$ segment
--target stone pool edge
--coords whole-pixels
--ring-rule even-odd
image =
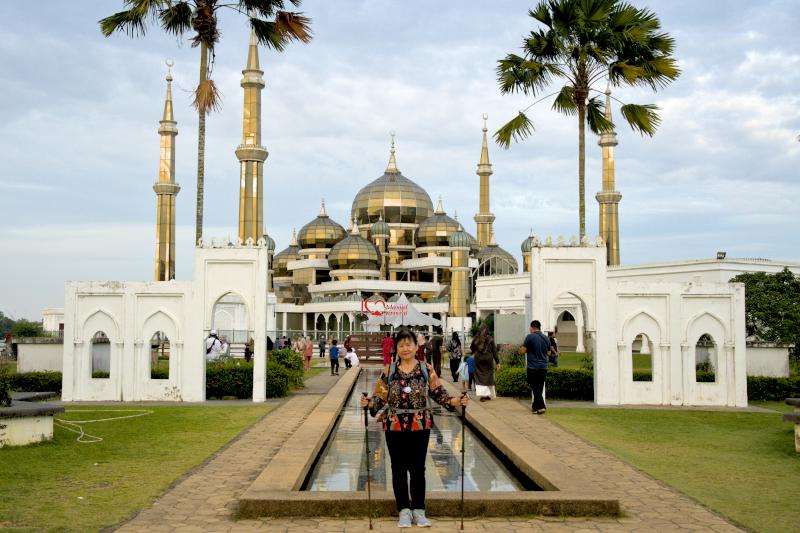
[[[301,487],[335,425],[339,414],[358,379],[358,372],[347,371],[321,400],[298,429],[286,442],[262,472],[239,498],[238,514],[240,518],[301,516],[314,517],[364,517],[368,510],[367,492],[319,491],[300,491]],[[533,491],[481,493],[469,492],[464,494],[464,516],[510,516],[521,515],[578,516],[617,515],[621,512],[619,502],[586,489],[588,485],[576,472],[557,461],[553,456],[537,447],[513,429],[500,424],[478,404],[473,401],[467,411],[467,421],[475,429],[491,436],[491,442],[521,470],[546,491]],[[432,491],[426,496],[426,507],[430,516],[452,516],[458,514],[460,493]],[[396,512],[393,494],[387,491],[372,491],[372,510],[374,516],[394,516]]]

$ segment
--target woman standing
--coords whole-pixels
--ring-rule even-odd
[[[457,332],[453,331],[451,340],[447,343],[446,349],[449,355],[450,363],[450,370],[453,378],[453,382],[458,382],[458,371],[461,361],[462,361],[463,351],[460,339]]]
[[[425,465],[432,421],[432,413],[428,406],[428,396],[452,412],[458,405],[466,406],[468,401],[466,395],[460,398],[448,396],[432,367],[416,360],[418,345],[416,336],[406,328],[400,328],[395,339],[398,362],[383,371],[377,382],[371,399],[362,398],[361,407],[370,407],[370,412],[382,422],[391,462],[393,488],[399,515],[398,527],[411,527],[413,522],[420,527],[430,527],[430,522],[425,515]],[[410,480],[410,499],[409,494],[409,476]]]
[[[482,402],[490,400],[496,396],[495,389],[495,381],[494,370],[500,368],[496,345],[493,338],[489,333],[486,325],[482,324],[479,329],[479,332],[471,344],[471,351],[474,358],[474,369],[476,388],[476,394]]]

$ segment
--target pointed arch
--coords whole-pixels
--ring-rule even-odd
[[[707,333],[711,335],[719,345],[723,345],[724,343],[729,341],[732,337],[726,324],[719,316],[712,312],[707,310],[699,313],[690,319],[687,323],[686,329],[684,331],[684,341],[691,344],[696,343],[700,336]]]
[[[110,312],[102,308],[97,308],[88,314],[82,324],[81,333],[83,338],[87,338],[87,328],[91,322],[98,321],[102,321],[103,317],[113,325],[113,332],[106,332],[107,336],[116,340],[120,339],[121,330],[119,323]],[[98,327],[93,326],[89,329],[94,329],[94,331],[89,332],[88,336],[89,340],[97,331],[102,330],[104,331],[108,329],[107,327],[97,326]]]
[[[664,337],[665,329],[661,321],[655,318],[651,313],[644,309],[640,309],[630,315],[623,321],[623,325],[619,333],[619,341],[631,345],[638,334],[644,333],[652,344],[659,344]]]
[[[138,338],[144,340],[148,339],[157,331],[164,331],[170,339],[178,342],[182,341],[182,337],[180,329],[179,323],[173,314],[163,309],[157,309],[149,314],[141,323],[140,326]],[[165,328],[160,325],[148,328],[150,321],[157,322],[158,315],[162,315],[167,324],[171,324],[172,331],[165,331]]]

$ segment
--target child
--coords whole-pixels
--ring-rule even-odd
[[[344,355],[346,368],[349,368],[353,366],[359,366],[359,360],[356,353],[352,347],[348,347],[345,356]]]
[[[329,352],[330,361],[331,369],[331,375],[339,375],[339,360],[338,353],[339,355],[339,350],[336,339],[331,339],[331,346]]]
[[[466,358],[469,376],[469,389],[474,391],[474,356],[470,355]]]
[[[471,381],[472,374],[469,369],[469,366],[466,355],[462,354],[461,361],[459,365],[458,369],[456,373],[458,378],[458,382],[461,384],[462,392],[466,392],[467,388]]]

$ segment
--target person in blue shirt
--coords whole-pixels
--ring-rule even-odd
[[[551,345],[547,336],[541,332],[541,323],[537,320],[533,320],[530,324],[530,332],[525,338],[519,351],[526,354],[526,366],[527,380],[533,395],[532,412],[540,415],[546,413],[546,407],[543,396],[544,385],[548,367],[548,355]]]
[[[331,346],[329,350],[329,355],[331,367],[331,375],[339,375],[339,349],[337,345],[337,339],[333,339],[331,342]]]

